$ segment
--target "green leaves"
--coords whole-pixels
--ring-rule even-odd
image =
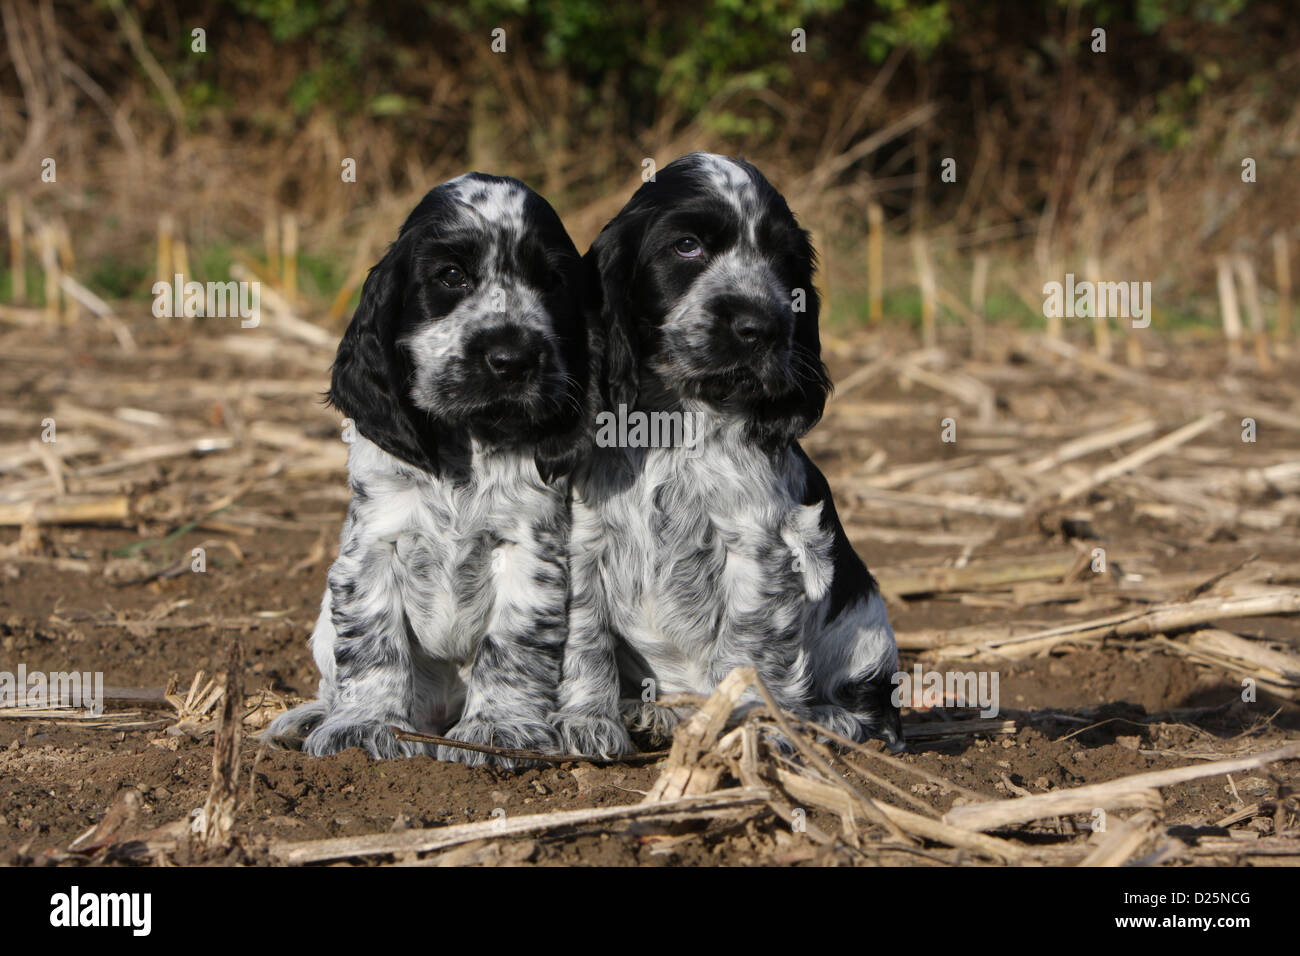
[[[874,62],[882,62],[894,48],[908,48],[925,59],[949,36],[953,27],[947,0],[930,3],[913,0],[876,0],[876,7],[883,17],[870,25],[863,40],[863,47]]]

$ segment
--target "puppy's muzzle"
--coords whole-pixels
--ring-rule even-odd
[[[511,326],[505,326],[481,332],[470,345],[471,360],[488,380],[504,386],[520,387],[535,383],[546,373],[549,350],[543,337],[535,331]]]
[[[752,348],[762,348],[769,347],[778,341],[783,330],[778,319],[761,311],[747,311],[731,316],[730,325],[732,333],[742,345]]]
[[[788,343],[790,335],[789,323],[770,302],[749,296],[723,295],[715,298],[709,305],[718,327],[733,347],[742,353],[763,355]]]

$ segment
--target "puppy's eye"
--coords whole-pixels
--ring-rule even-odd
[[[465,288],[468,284],[468,278],[465,272],[460,268],[453,266],[449,266],[440,271],[437,275],[437,279],[446,287],[450,289]]]
[[[697,258],[703,255],[703,250],[701,244],[694,237],[687,236],[677,239],[673,245],[673,249],[679,257],[690,259]]]

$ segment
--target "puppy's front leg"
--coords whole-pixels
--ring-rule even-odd
[[[720,621],[710,676],[715,685],[737,666],[753,667],[780,706],[803,718],[809,717],[813,691],[813,671],[802,640],[809,607],[803,579],[804,563],[808,558],[803,549],[792,551],[783,540],[763,539],[730,541],[724,581],[728,600]],[[741,701],[758,703],[759,698],[750,691]]]
[[[601,570],[609,537],[597,514],[575,495],[570,563],[571,587],[568,633],[563,656],[563,677],[559,692],[558,709],[550,718],[559,731],[565,752],[609,758],[634,751],[630,736],[620,713],[619,678],[609,599],[601,580]]]
[[[495,598],[488,628],[476,649],[466,683],[466,698],[461,720],[445,735],[463,742],[551,753],[560,753],[559,735],[547,719],[555,705],[566,628],[567,574],[564,533],[553,529],[533,529],[533,533],[498,545],[491,558]],[[489,760],[485,754],[444,745],[438,748],[438,758],[476,765]],[[494,757],[491,762],[510,768],[526,764],[515,759]]]
[[[333,626],[334,682],[324,719],[312,729],[303,742],[303,751],[314,756],[333,754],[354,746],[363,748],[376,758],[408,756],[426,751],[422,744],[397,740],[389,726],[413,730],[410,718],[413,686],[410,625],[406,606],[411,597],[398,539],[382,540],[347,534],[345,527],[344,543],[328,577],[330,614]]]

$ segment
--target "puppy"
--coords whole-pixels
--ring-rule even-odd
[[[317,699],[281,716],[268,730],[275,739],[301,739],[304,752],[320,756],[359,746],[379,759],[425,752],[425,745],[396,739],[389,726],[448,736],[466,742],[556,752],[560,737],[552,724],[566,628],[567,475],[582,449],[587,371],[581,258],[548,202],[516,180],[472,173],[437,187],[422,199],[365,283],[359,306],[339,346],[327,400],[352,421],[356,434],[347,459],[352,498],[310,646],[321,676]],[[473,764],[485,761],[482,754],[443,746],[435,756]]]
[[[753,666],[782,706],[855,740],[876,735],[901,748],[901,725],[891,695],[897,663],[896,644],[878,588],[840,525],[827,481],[797,443],[822,415],[830,381],[820,358],[813,248],[780,194],[747,162],[696,152],[674,162],[641,188],[599,236],[585,258],[602,297],[592,328],[593,358],[608,407],[695,416],[695,447],[604,448],[574,475],[570,629],[560,707],[571,712],[608,716],[617,706],[616,670],[625,691],[648,698],[676,691],[708,695],[735,666]],[[676,716],[652,705],[635,708],[642,723],[669,730]]]

